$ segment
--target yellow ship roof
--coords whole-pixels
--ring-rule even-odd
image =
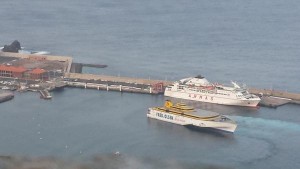
[[[221,115],[215,112],[199,109],[194,109],[194,108],[183,103],[177,103],[173,105],[173,104],[171,101],[167,100],[165,106],[163,107],[156,107],[158,110],[167,112],[175,114],[185,115],[190,116],[197,118],[206,119],[214,118],[219,116]]]
[[[196,111],[184,113],[187,114],[188,114],[199,117],[200,118],[211,118],[219,116],[219,114],[215,112],[205,110],[201,109],[197,109]]]

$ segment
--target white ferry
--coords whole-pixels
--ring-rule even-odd
[[[226,117],[214,112],[199,109],[195,109],[182,103],[178,103],[174,105],[171,101],[167,100],[165,103],[164,107],[157,107],[149,108],[149,110],[147,114],[147,117],[164,121],[168,122],[182,125],[187,126],[192,126],[204,128],[211,128],[228,132],[234,132],[237,126],[237,124],[232,120],[227,117]]]
[[[256,107],[260,100],[258,96],[251,94],[244,88],[233,82],[233,87],[228,86],[224,86],[220,84],[211,84],[208,80],[201,76],[192,77],[180,80],[166,87],[164,94],[166,96],[190,100],[205,102],[220,104],[241,106]]]

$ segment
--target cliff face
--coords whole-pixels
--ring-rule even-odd
[[[16,40],[14,41],[9,45],[5,45],[3,49],[1,50],[4,52],[9,52],[18,53],[18,52],[21,48],[20,42]]]

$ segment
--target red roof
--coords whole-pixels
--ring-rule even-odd
[[[32,70],[28,73],[35,74],[41,74],[46,72],[44,69],[36,68]]]
[[[23,67],[9,66],[4,65],[0,65],[0,70],[5,71],[19,72],[20,73],[24,72],[27,70]]]

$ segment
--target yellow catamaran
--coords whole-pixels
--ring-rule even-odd
[[[164,106],[162,107],[157,107],[149,108],[149,110],[147,114],[147,117],[164,121],[182,125],[189,126],[193,126],[207,128],[211,128],[229,132],[234,132],[237,126],[237,124],[232,120],[225,116],[219,114],[215,112],[208,111],[200,109],[194,109],[194,108],[182,103],[173,104],[171,101],[167,100]]]

